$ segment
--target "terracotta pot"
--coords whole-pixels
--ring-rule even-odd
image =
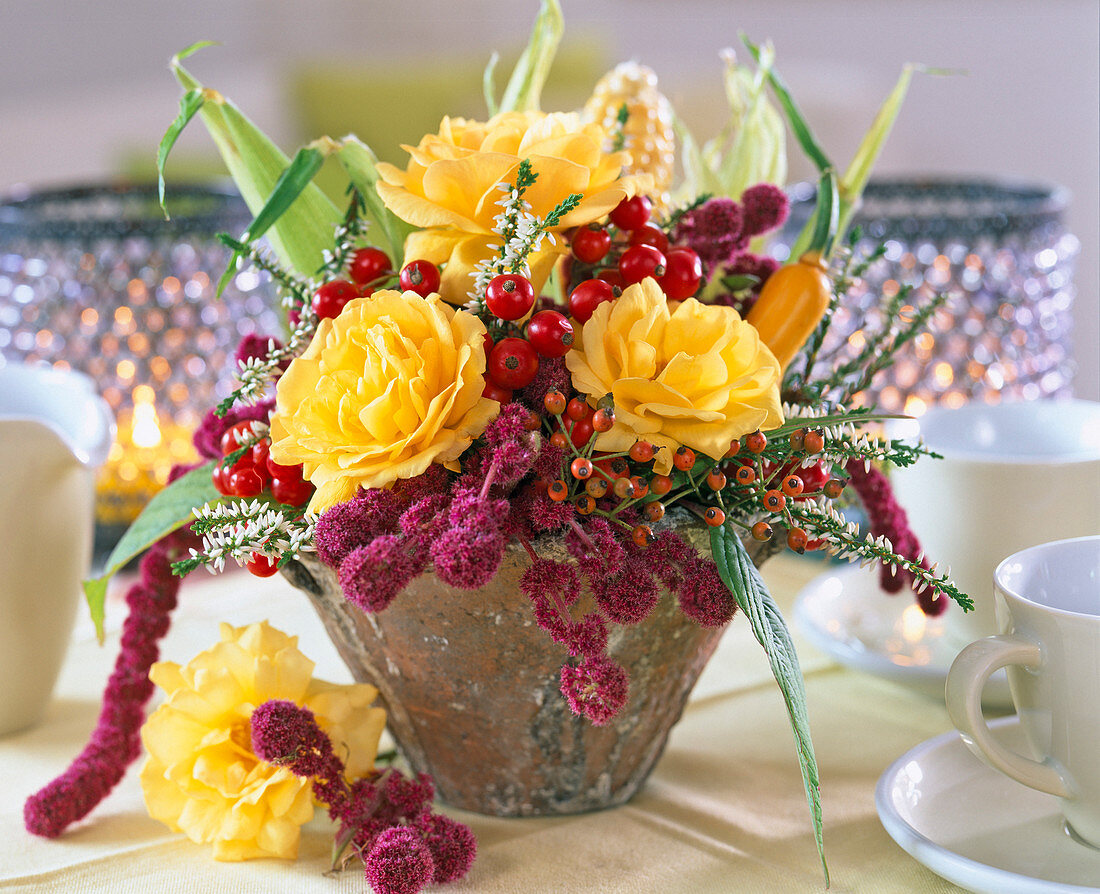
[[[283,569],[289,580],[310,596],[339,652],[356,679],[376,685],[388,714],[388,726],[413,771],[431,773],[441,798],[455,807],[496,816],[530,816],[579,813],[625,803],[640,787],[657,761],[697,679],[725,629],[704,628],[684,616],[666,591],[648,620],[631,627],[612,626],[609,654],[626,668],[630,678],[629,701],[613,721],[599,728],[572,713],[559,689],[559,669],[568,656],[533,620],[529,602],[519,589],[519,580],[530,561],[522,548],[512,545],[491,584],[476,591],[455,589],[428,572],[410,584],[385,611],[370,616],[344,599],[335,572],[310,554]],[[539,554],[555,559],[561,544],[538,543]],[[583,598],[575,610],[587,609]]]

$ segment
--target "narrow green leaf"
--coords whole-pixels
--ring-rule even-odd
[[[219,495],[213,485],[211,477],[214,465],[212,460],[190,471],[156,494],[114,547],[108,558],[102,575],[84,582],[83,586],[91,617],[94,623],[99,641],[103,643],[104,631],[105,599],[108,581],[117,571],[161,538],[181,527],[192,519],[192,508],[219,499]]]
[[[257,214],[242,237],[241,242],[252,242],[263,236],[272,225],[283,216],[311,182],[324,163],[325,155],[320,149],[314,146],[300,148],[294,158],[279,176],[271,193],[263,207]]]
[[[912,65],[905,65],[893,89],[877,113],[872,125],[863,138],[853,158],[839,183],[840,216],[838,233],[844,233],[857,206],[875,163],[898,115],[905,98],[914,70],[921,70]]]
[[[542,0],[539,13],[536,19],[529,41],[514,68],[499,106],[499,112],[520,111],[538,111],[540,107],[541,92],[547,78],[564,30],[562,13],[558,0]]]
[[[823,826],[818,770],[810,734],[804,683],[797,656],[786,624],[740,540],[727,525],[711,528],[711,543],[714,560],[722,579],[749,620],[753,633],[767,653],[773,674],[783,695],[796,745],[808,803],[810,808],[816,842],[827,887],[830,881],[824,853]]]
[[[171,219],[165,203],[165,189],[164,168],[169,154],[179,136],[190,121],[202,106],[204,101],[203,92],[197,88],[185,92],[180,101],[180,109],[176,118],[169,126],[161,140],[157,153],[158,192],[160,204],[166,219]]]
[[[381,231],[390,249],[390,256],[399,264],[404,254],[404,240],[412,228],[389,210],[382,201],[376,188],[379,177],[377,170],[378,159],[368,145],[350,134],[341,141],[337,157],[348,175],[353,186],[357,189],[371,219]]]
[[[280,176],[290,163],[290,159],[228,99],[216,91],[205,87],[180,65],[181,58],[208,43],[193,45],[172,59],[173,72],[185,90],[201,90],[205,100],[199,112],[238,188],[253,214],[259,214],[271,195]],[[267,235],[275,254],[287,266],[304,277],[311,277],[324,262],[324,251],[331,248],[333,230],[342,220],[342,213],[316,184],[310,183],[302,191],[298,198],[270,228]]]
[[[767,67],[766,76],[787,117],[788,121],[795,136],[806,155],[822,172],[833,167],[814,136],[804,116],[798,107],[785,83],[773,67]],[[761,50],[746,35],[742,34],[742,40],[759,65],[761,60]]]
[[[494,51],[484,69],[482,83],[484,99],[489,117],[495,116],[498,111],[498,104],[496,99],[495,78],[495,71],[499,61],[499,53]]]
[[[200,40],[190,45],[173,56],[170,65],[175,68],[181,60],[188,57],[199,50],[212,46],[220,45],[219,42],[211,40]]]

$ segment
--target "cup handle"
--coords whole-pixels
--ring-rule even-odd
[[[1063,798],[1072,798],[1073,794],[1061,773],[1048,762],[1040,762],[1019,755],[1001,745],[992,735],[982,713],[981,696],[985,685],[992,673],[1001,668],[1011,665],[1041,666],[1042,654],[1040,647],[1030,640],[1014,635],[988,636],[969,644],[956,657],[948,673],[946,685],[946,704],[951,720],[962,735],[963,741],[974,754],[996,769],[1026,786]]]

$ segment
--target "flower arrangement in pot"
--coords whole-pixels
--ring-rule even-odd
[[[362,857],[376,891],[402,891],[464,875],[475,847],[466,827],[430,810],[434,791],[453,806],[502,815],[571,813],[623,803],[644,783],[723,629],[740,609],[767,654],[787,705],[820,848],[820,800],[797,655],[756,567],[781,548],[880,562],[891,589],[912,583],[926,612],[970,600],[924,560],[877,466],[915,462],[921,449],[868,434],[878,416],[857,397],[896,349],[918,333],[937,303],[916,308],[905,289],[885,299],[886,330],[866,333],[866,350],[838,367],[821,351],[833,308],[873,258],[854,257],[843,231],[909,82],[906,70],[846,174],[839,179],[773,68],[771,50],[747,43],[756,70],[727,61],[733,138],[701,148],[680,128],[686,182],[673,189],[673,116],[650,71],[631,63],[605,76],[582,113],[543,113],[538,98],[560,34],[560,10],[549,0],[499,103],[487,78],[488,120],[447,119],[412,147],[405,168],[381,163],[356,137],[317,140],[288,159],[226,99],[172,62],[186,94],[158,154],[161,169],[179,132],[200,113],[256,216],[242,237],[223,236],[240,261],[268,272],[282,290],[289,323],[284,339],[249,338],[241,345],[238,389],[210,414],[194,440],[207,462],[177,475],[117,547],[107,573],[149,546],[98,733],[67,774],[27,802],[28,828],[52,836],[92,808],[136,756],[149,674],[171,697],[145,724],[145,793],[152,813],[228,859],[291,854],[311,791],[339,823],[340,854]],[[282,572],[312,600],[359,685],[339,688],[313,680],[291,640],[271,627],[223,628],[221,644],[186,667],[153,663],[180,577],[202,566],[220,571],[230,558],[261,577]],[[817,212],[785,267],[758,251],[762,239],[785,221],[783,121],[766,94],[769,85],[820,175]],[[214,743],[248,804],[280,804],[232,824],[212,816],[197,754]],[[348,175],[347,206],[337,207],[311,181],[330,156]],[[376,697],[412,776],[374,755],[382,717]],[[183,748],[175,731],[198,698],[211,729]],[[852,490],[868,510],[873,531],[866,536],[835,507]],[[215,667],[238,668],[217,698],[203,691]],[[101,621],[106,576],[86,585],[94,617]]]

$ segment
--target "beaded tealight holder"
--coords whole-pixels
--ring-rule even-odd
[[[124,526],[134,519],[151,496],[165,484],[172,465],[195,459],[190,437],[205,411],[228,393],[233,351],[243,335],[279,335],[273,288],[253,270],[239,272],[215,301],[216,284],[231,255],[214,237],[223,230],[238,236],[252,219],[236,192],[207,184],[170,189],[171,220],[165,220],[153,185],[88,186],[15,194],[0,203],[0,355],[7,358],[81,370],[92,377],[118,418],[118,437],[97,486],[97,522],[101,527]]]
[[[1071,345],[1074,262],[1079,248],[1078,240],[1064,229],[1063,216],[1068,200],[1067,192],[1057,187],[996,181],[915,179],[870,182],[855,222],[863,234],[855,249],[866,253],[884,245],[885,254],[849,292],[837,314],[820,360],[826,365],[857,355],[864,342],[858,319],[876,328],[890,322],[879,319],[880,299],[910,285],[919,298],[947,292],[948,300],[929,322],[928,329],[903,349],[864,395],[866,402],[887,411],[919,415],[933,402],[955,407],[971,400],[1029,399],[1070,395],[1074,368]],[[784,233],[793,240],[813,207],[813,187],[803,185],[793,189],[791,218]],[[783,260],[789,247],[779,242],[772,252]]]

